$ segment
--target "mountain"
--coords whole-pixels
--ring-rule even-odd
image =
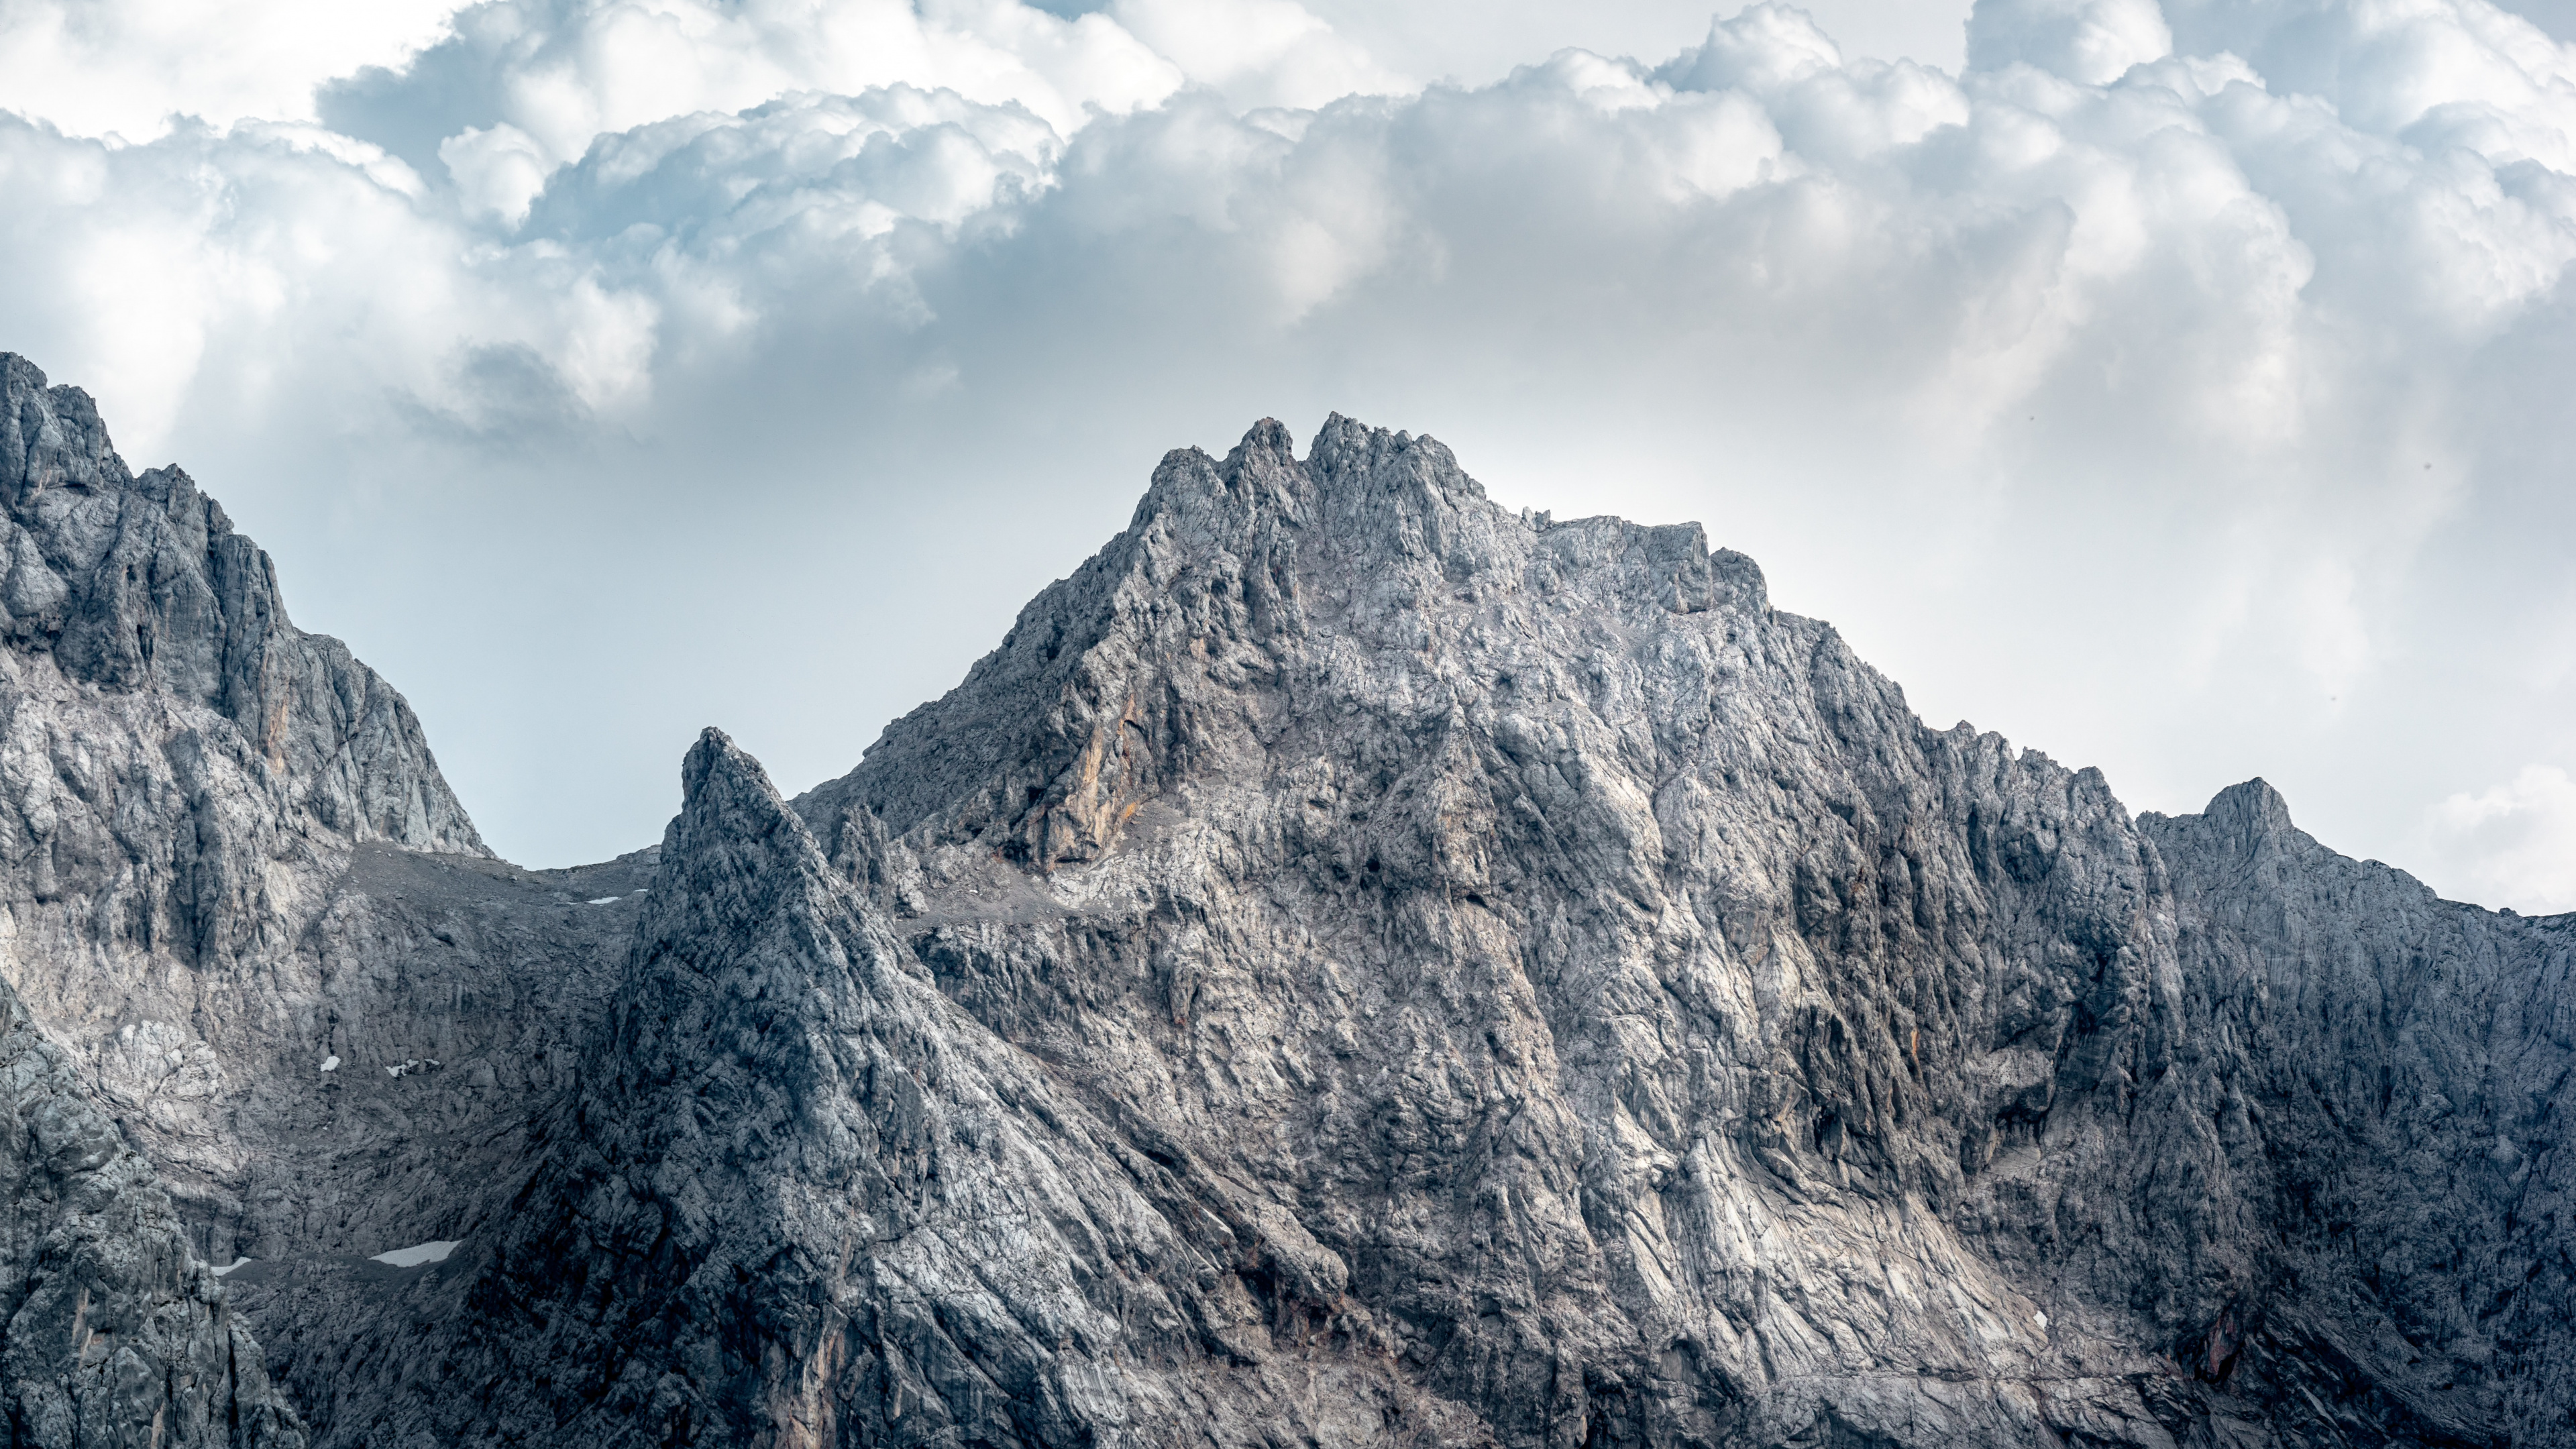
[[[46,1042],[36,1083],[76,1084],[84,1138],[121,1146],[82,1176],[175,1219],[120,1213],[140,1236],[109,1253],[175,1276],[122,1279],[154,1304],[192,1293],[220,1306],[281,1260],[359,1256],[458,1235],[523,1159],[531,1110],[563,1089],[634,924],[632,903],[584,904],[647,883],[651,865],[629,860],[572,872],[523,872],[492,859],[441,776],[408,704],[337,641],[293,628],[268,559],[176,468],[133,474],[115,454],[90,398],[0,354],[0,527],[9,555],[0,601],[0,976]],[[45,1319],[31,1318],[0,1347],[6,1391],[25,1399],[27,1379],[57,1344]],[[42,1241],[57,1168],[28,1156],[16,1196],[23,1242]],[[218,1290],[202,1265],[256,1258]],[[209,1330],[217,1346],[246,1341],[237,1318]],[[109,1420],[78,1417],[81,1435],[106,1436]]]
[[[21,521],[74,616],[146,621],[143,667],[100,673],[96,625],[11,635],[8,908],[82,963],[0,960],[101,1110],[125,1110],[200,1254],[253,1256],[222,1287],[320,1444],[2509,1445],[2576,1436],[2567,1185],[2555,1118],[2576,1062],[2575,920],[2484,912],[2317,845],[2258,780],[2189,817],[2130,816],[2101,778],[1964,727],[1934,732],[1825,625],[1773,610],[1754,563],[1682,528],[1503,511],[1437,442],[1333,418],[1303,456],[1267,421],[1226,457],[1166,456],[1127,530],[1033,603],[955,691],[892,724],[851,773],[790,802],[713,730],[683,762],[684,807],[658,847],[579,872],[524,872],[487,858],[393,692],[348,661],[339,687],[236,710],[232,638],[259,623],[264,658],[348,660],[258,607],[172,605]],[[12,491],[62,491],[87,458],[91,515],[221,518],[171,471],[128,478],[82,400],[11,361]],[[114,844],[42,853],[21,738],[99,760]],[[217,598],[257,552],[210,523],[166,546]]]

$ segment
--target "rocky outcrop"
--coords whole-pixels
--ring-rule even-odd
[[[11,991],[0,984],[0,1191],[8,1206],[0,1249],[0,1396],[10,1445],[41,1449],[304,1449],[302,1424],[268,1380],[259,1347],[229,1312],[218,1281],[194,1255],[151,1166],[124,1141],[116,1125],[87,1101],[69,1061],[37,1029]]]
[[[77,389],[48,387],[44,375],[21,357],[0,353],[0,552],[7,556],[0,588],[0,628],[21,668],[43,663],[66,684],[112,695],[146,694],[177,711],[209,710],[231,723],[247,750],[248,779],[177,782],[238,793],[257,780],[287,816],[355,842],[383,840],[417,848],[487,856],[488,852],[431,760],[421,728],[403,698],[334,639],[306,634],[290,625],[268,555],[234,531],[222,510],[174,466],[133,475],[113,450],[91,399]],[[171,925],[204,929],[203,890],[192,879],[180,889]]]
[[[438,1237],[486,1214],[497,1182],[526,1161],[525,1124],[554,1099],[605,996],[635,910],[617,897],[650,879],[650,864],[531,874],[493,861],[440,776],[407,704],[337,642],[290,625],[268,559],[174,468],[134,475],[115,454],[88,398],[0,355],[0,536],[8,557],[0,602],[0,973],[60,1054],[50,1058],[109,1132],[151,1158],[179,1239],[122,1244],[101,1224],[102,1253],[223,1263],[383,1251]],[[200,1269],[187,1293],[223,1303]]]
[[[366,938],[345,891],[353,860],[385,848],[483,861],[489,854],[438,772],[409,706],[336,640],[305,634],[289,623],[269,559],[174,467],[134,475],[115,453],[87,395],[52,386],[25,360],[0,354],[0,637],[0,964],[11,984],[161,1167],[208,1254],[256,1247],[263,1194],[281,1217],[306,1216],[312,1185],[283,1170],[304,1141],[289,1104],[325,1087],[319,1063],[389,1021],[380,981],[397,943]],[[352,974],[340,948],[355,936],[370,961]],[[430,1044],[406,1039],[402,1057],[448,1056]],[[434,994],[452,1003],[459,984],[448,980]]]
[[[258,1257],[229,1281],[321,1443],[1891,1445],[2507,1445],[2576,1436],[2566,1175],[2555,1132],[2576,1040],[2568,918],[2534,921],[2440,901],[2402,874],[2318,847],[2258,781],[2189,818],[2129,817],[2104,779],[1967,728],[1931,731],[1827,626],[1772,609],[1758,568],[1698,530],[1503,511],[1437,442],[1332,419],[1304,457],[1268,422],[1225,458],[1170,454],[1125,533],[1035,601],[957,690],[893,724],[852,773],[790,803],[713,731],[688,756],[683,810],[658,849],[576,872],[528,873],[485,858],[381,685],[238,712],[235,622],[228,535],[175,474],[126,479],[78,396],[13,390],[26,538],[88,477],[168,565],[110,577],[52,544],[2,668],[0,764],[4,966],[99,1101],[162,1163],[201,1253]],[[277,614],[262,659],[311,657]],[[453,1256],[371,1258],[435,1237]]]
[[[1365,1309],[1347,1301],[1337,1265],[1281,1214],[1248,1218],[1198,1180],[1185,1155],[1157,1162],[1039,1067],[960,1013],[834,871],[754,763],[711,729],[684,764],[685,807],[669,831],[626,976],[537,1173],[491,1228],[487,1266],[431,1310],[406,1301],[356,1326],[373,1391],[333,1415],[323,1443],[448,1442],[480,1434],[561,1444],[1053,1444],[1157,1442],[1184,1424],[1196,1443],[1377,1442],[1419,1395],[1391,1371]],[[1289,1315],[1322,1348],[1285,1369],[1263,1351]],[[1246,1277],[1273,1284],[1278,1302],[1255,1301]],[[1432,1401],[1416,1417],[1465,1419]]]
[[[2176,1355],[2262,1405],[2262,1418],[2328,1424],[2355,1443],[2542,1444],[2567,1439],[2576,1402],[2576,1282],[2570,1282],[2571,1190],[2576,1178],[2560,1129],[2576,1070],[2576,916],[2529,919],[2442,900],[2401,871],[2340,856],[2294,828],[2282,798],[2259,779],[2221,793],[2199,817],[2143,817],[2141,827],[2172,865],[2197,1103],[2237,1177],[2254,1184],[2233,1263],[2234,1301],[2205,1334],[2175,1346]]]

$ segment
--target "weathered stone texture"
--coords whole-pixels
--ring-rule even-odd
[[[66,1056],[42,1035],[8,987],[0,984],[0,1199],[8,1204],[0,1223],[0,1403],[10,1445],[47,1449],[303,1449],[306,1439],[299,1418],[269,1382],[258,1345],[229,1311],[216,1279],[194,1255],[150,1164],[124,1141],[115,1123],[89,1102]]]

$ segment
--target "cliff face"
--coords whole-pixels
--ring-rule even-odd
[[[42,373],[15,355],[0,354],[0,548],[7,560],[0,600],[0,631],[14,647],[12,662],[87,693],[144,696],[174,712],[208,711],[231,723],[287,819],[356,842],[382,840],[420,849],[484,856],[489,853],[431,761],[419,724],[402,697],[333,639],[306,634],[289,624],[270,560],[176,467],[133,475],[115,452],[89,398],[75,388],[49,388]],[[189,895],[172,925],[203,927]]]
[[[2241,789],[2199,821],[2132,823],[2101,779],[1968,731],[1932,732],[1824,626],[1772,611],[1753,565],[1682,529],[1507,516],[1434,444],[1334,420],[1302,462],[1270,424],[1224,461],[1173,454],[1126,534],[1034,604],[959,690],[894,725],[860,768],[798,803],[956,1001],[1071,1079],[1147,1118],[1247,1198],[1287,1204],[1393,1331],[1404,1370],[1516,1442],[1778,1442],[1813,1433],[1871,1442],[2155,1442],[2238,1431],[2326,1444],[2339,1432],[2482,1443],[2568,1413],[2546,1365],[2568,1301],[2550,1256],[2565,1231],[2522,1186],[2563,1072],[2564,931],[2435,901],[2406,878],[2302,845],[2292,864],[2242,871]],[[2302,1072],[2392,1082],[2367,1104]],[[2482,1064],[2512,1045],[2513,1105]],[[2437,1138],[2389,1125],[2432,1113]]]
[[[525,1153],[524,1123],[562,1085],[634,920],[632,906],[581,904],[643,883],[649,864],[532,875],[492,861],[431,760],[419,724],[399,695],[338,643],[290,625],[268,560],[175,468],[134,475],[115,454],[88,397],[0,354],[0,612],[0,972],[10,989],[15,1059],[98,1160],[61,1165],[44,1129],[17,1133],[18,1290],[35,1293],[0,1343],[7,1391],[24,1409],[16,1431],[38,1443],[168,1442],[239,1397],[247,1414],[267,1391],[255,1346],[238,1396],[204,1365],[248,1343],[203,1264],[382,1251],[457,1232]],[[64,1340],[63,1324],[97,1325],[111,1298],[129,1339]],[[158,1429],[141,1374],[175,1405]],[[194,1301],[214,1326],[181,1320]]]
[[[1680,529],[1505,513],[1433,442],[1333,419],[1304,458],[1267,422],[1226,458],[1171,454],[1124,534],[1038,599],[957,690],[894,724],[853,773],[785,804],[752,761],[711,731],[684,763],[685,807],[658,849],[582,872],[530,874],[482,858],[462,817],[363,802],[447,800],[401,708],[269,767],[265,728],[192,673],[100,681],[69,624],[13,644],[18,717],[136,760],[192,721],[220,840],[254,842],[263,894],[217,897],[214,956],[107,930],[95,905],[177,848],[180,816],[136,816],[121,875],[84,863],[85,917],[46,915],[32,851],[8,884],[87,966],[80,987],[17,954],[6,965],[48,1029],[98,1060],[86,1089],[109,1103],[159,1069],[141,1138],[176,1180],[200,1241],[259,1245],[230,1288],[323,1443],[1766,1445],[2541,1443],[2576,1432],[2562,1344],[2576,1306],[2555,1125],[2576,1033],[2567,969],[2576,922],[2487,914],[2316,846],[2258,781],[2183,819],[2130,819],[2101,778],[1969,730],[1932,731],[1824,625],[1772,610],[1754,564]],[[188,1035],[169,1047],[101,1003],[172,1001],[186,983]],[[159,661],[191,612],[126,596]],[[432,1237],[460,1242],[444,1262],[387,1266],[365,1255]]]
[[[296,1312],[333,1319],[366,1377],[330,1422],[326,1443],[452,1442],[482,1434],[563,1444],[1065,1444],[1139,1442],[1369,1442],[1407,1418],[1473,1436],[1473,1416],[1421,1394],[1374,1355],[1277,1353],[1283,1332],[1329,1336],[1332,1326],[1270,1318],[1246,1278],[1293,1278],[1307,1300],[1339,1299],[1338,1265],[1301,1238],[1287,1213],[1242,1215],[1179,1160],[1117,1125],[1118,1102],[1086,1098],[961,1012],[836,872],[754,763],[711,729],[684,763],[685,807],[670,829],[623,981],[533,1175],[489,1229],[476,1270],[392,1304],[318,1286]],[[1365,1333],[1369,1311],[1343,1302],[1338,1329]]]
[[[2339,856],[2292,826],[2283,799],[2258,780],[2222,793],[2200,817],[2142,817],[2142,830],[2172,864],[2201,1101],[2240,1175],[2261,1187],[2248,1221],[2250,1288],[2224,1334],[2199,1347],[2206,1362],[2233,1350],[2280,1414],[2326,1402],[2353,1441],[2552,1443],[2569,1435],[2576,1394],[2569,1367],[2576,1303],[2569,1258],[2576,1168],[2562,1146],[2576,1053],[2576,916],[2529,919],[2442,900],[2401,871]]]
[[[305,1135],[280,1119],[326,1083],[317,1064],[390,1022],[347,982],[334,948],[360,932],[314,933],[316,922],[364,909],[337,894],[353,858],[389,850],[441,852],[477,864],[489,855],[437,770],[410,707],[338,642],[291,626],[268,558],[175,468],[133,474],[113,451],[89,398],[0,355],[0,612],[0,968],[200,1218],[199,1247],[210,1253],[256,1243],[259,1194],[272,1191],[271,1215],[295,1215],[306,1189],[281,1172],[272,1147]],[[367,942],[359,971],[383,973],[401,958],[396,941]],[[250,1097],[286,1082],[285,1100],[244,1112]]]

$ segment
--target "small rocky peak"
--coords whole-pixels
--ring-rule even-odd
[[[846,970],[870,977],[890,960],[888,943],[845,874],[834,869],[812,830],[774,786],[760,763],[717,728],[708,727],[682,761],[683,804],[664,835],[656,878],[639,926],[637,966],[665,957],[684,963],[683,975],[698,980],[730,978],[754,984],[749,995],[763,998],[779,988],[797,994]]]
[[[1446,446],[1433,438],[1375,428],[1334,413],[1319,430],[1304,466],[1316,498],[1309,527],[1328,538],[1337,557],[1327,569],[1342,576],[1379,570],[1426,571],[1446,586],[1491,569],[1518,570],[1527,555],[1529,527],[1490,502]]]
[[[654,908],[680,908],[713,889],[724,895],[779,868],[822,870],[822,852],[803,822],[776,791],[760,764],[718,728],[709,726],[685,756],[682,768],[683,804],[663,839]]]
[[[1293,438],[1278,420],[1265,418],[1256,423],[1221,461],[1194,446],[1172,450],[1164,456],[1133,516],[1127,536],[1133,539],[1157,530],[1232,546],[1248,531],[1269,522],[1303,522],[1310,485],[1294,454]],[[1120,545],[1114,541],[1104,553],[1115,553]]]
[[[1321,486],[1334,489],[1365,488],[1372,483],[1387,491],[1411,482],[1452,506],[1485,501],[1484,489],[1465,473],[1448,447],[1430,436],[1372,427],[1337,413],[1331,414],[1319,430],[1308,455],[1307,469]]]
[[[2263,778],[2256,777],[2224,789],[2212,798],[2202,814],[2212,825],[2247,840],[2276,839],[2295,830],[2285,798]]]
[[[591,1073],[615,1093],[658,1089],[675,1077],[704,1070],[759,1071],[793,1096],[810,1099],[833,1070],[804,1035],[815,1022],[852,1020],[872,992],[890,948],[871,929],[855,895],[834,877],[811,833],[776,791],[760,764],[719,730],[708,728],[683,759],[683,806],[667,828],[615,1012],[624,1022]]]
[[[2231,860],[2248,864],[2276,861],[2295,843],[2308,843],[2292,822],[2286,800],[2269,783],[2258,777],[2221,790],[2198,815],[2170,817],[2148,812],[2137,819],[2163,849],[2206,861]]]
[[[1265,418],[1254,425],[1217,468],[1229,492],[1244,503],[1294,524],[1306,520],[1311,483],[1295,455],[1293,436],[1277,419]]]
[[[15,510],[33,494],[53,487],[103,492],[128,486],[131,476],[115,451],[93,400],[79,387],[51,386],[42,370],[15,353],[0,353],[0,504]]]
[[[1258,459],[1276,466],[1294,466],[1296,462],[1293,437],[1285,426],[1275,418],[1265,417],[1256,422],[1247,432],[1227,459],[1227,470],[1231,472]]]
[[[761,765],[717,727],[707,726],[684,758],[682,767],[683,807],[674,829],[697,825],[719,815],[730,825],[746,812],[754,815],[784,813]]]

